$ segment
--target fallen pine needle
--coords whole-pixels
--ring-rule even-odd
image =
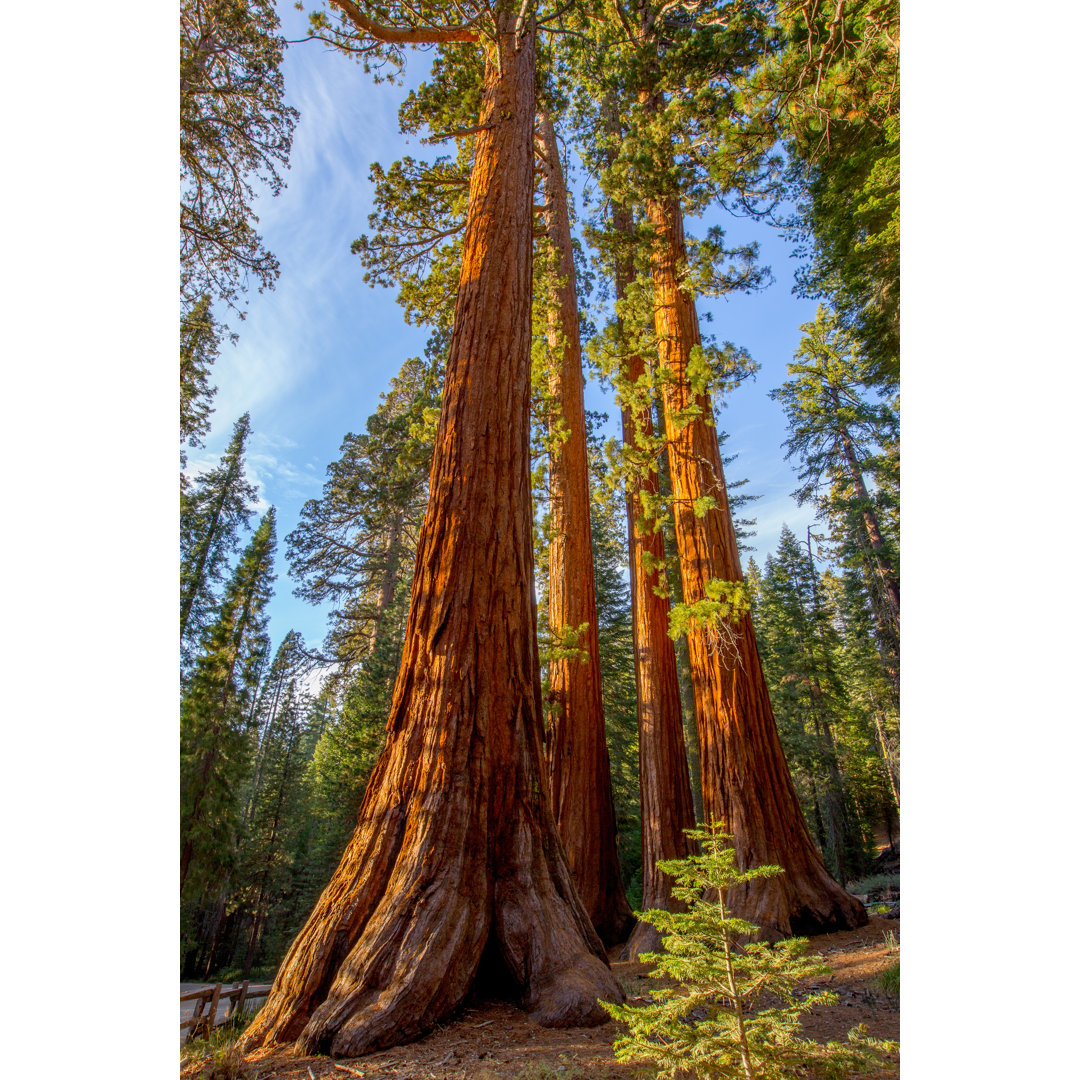
[[[334,1067],[350,1073],[363,1078],[364,1074],[355,1069],[349,1067],[341,1064],[334,1063]]]
[[[312,1070],[310,1066],[308,1068],[309,1075],[311,1078],[311,1080],[316,1080],[316,1079]]]
[[[478,1028],[489,1025],[495,1021],[493,1020],[488,1020],[475,1025],[474,1027]]]

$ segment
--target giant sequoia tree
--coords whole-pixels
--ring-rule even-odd
[[[529,476],[529,421],[533,146],[536,18],[527,6],[501,3],[452,28],[408,17],[405,6],[382,9],[376,23],[352,3],[340,0],[348,31],[393,50],[408,42],[459,41],[483,48],[485,71],[458,290],[426,514],[420,535],[404,651],[387,729],[387,743],[367,787],[356,830],[328,887],[282,963],[267,1002],[246,1036],[245,1046],[295,1041],[301,1050],[353,1055],[417,1037],[461,1003],[484,962],[517,988],[525,1007],[543,1024],[602,1023],[597,997],[623,997],[576,892],[556,831],[543,778],[540,742],[541,709],[532,554]],[[446,13],[425,7],[432,21]]]
[[[728,152],[726,139],[739,115],[738,80],[769,48],[771,32],[756,4],[732,0],[705,5],[640,5],[632,15],[617,5],[618,20],[630,42],[625,51],[630,86],[622,86],[624,139],[604,181],[612,198],[641,204],[652,234],[648,255],[684,608],[681,625],[687,632],[706,821],[719,821],[734,837],[741,867],[775,863],[786,868],[782,877],[755,880],[732,897],[741,914],[770,934],[811,933],[859,925],[867,919],[863,907],[832,881],[807,830],[781,748],[748,614],[732,624],[740,600],[742,573],[713,413],[716,374],[703,347],[693,295],[703,288],[718,292],[754,284],[754,272],[717,272],[716,244],[700,246],[698,255],[714,255],[712,268],[688,249],[683,226],[684,206],[700,206],[720,193],[750,204],[773,191],[769,160]]]
[[[579,895],[605,945],[625,940],[634,920],[620,880],[616,844],[615,814],[601,690],[600,652],[594,579],[584,395],[578,304],[567,189],[553,122],[547,110],[538,117],[537,144],[545,200],[544,213],[554,264],[548,306],[549,391],[552,403],[549,437],[549,618],[553,639],[574,645],[557,650],[550,667],[551,730],[547,756],[553,809]]]
[[[625,486],[638,729],[642,875],[642,910],[679,910],[682,906],[671,894],[671,878],[660,870],[657,862],[684,858],[695,849],[685,832],[696,824],[682,720],[682,709],[675,645],[668,632],[670,613],[657,455],[664,443],[654,432],[653,415],[655,364],[646,365],[641,342],[634,342],[627,326],[628,291],[636,279],[633,214],[626,206],[615,203],[611,215],[616,312],[615,337],[617,394],[622,408],[622,454]],[[628,958],[660,948],[660,934],[649,922],[639,921],[628,943]]]

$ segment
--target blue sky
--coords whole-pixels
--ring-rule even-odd
[[[263,506],[277,506],[279,546],[275,595],[270,607],[271,633],[275,645],[293,627],[313,644],[324,638],[326,613],[295,598],[285,559],[284,536],[295,527],[303,502],[320,494],[327,464],[336,457],[344,434],[362,429],[387,384],[407,357],[422,354],[427,331],[406,325],[392,291],[366,286],[360,259],[349,252],[350,241],[366,230],[371,204],[370,164],[431,153],[415,141],[407,146],[397,129],[397,108],[410,87],[424,77],[426,54],[413,54],[403,87],[373,83],[356,62],[310,41],[289,47],[284,68],[288,100],[300,111],[285,189],[279,197],[259,199],[257,206],[263,240],[280,261],[281,273],[275,290],[250,294],[237,345],[225,344],[212,376],[218,387],[213,427],[204,449],[189,453],[189,465],[196,470],[214,462],[224,449],[234,420],[246,410],[252,414],[247,465]],[[725,450],[739,453],[728,478],[750,480],[744,491],[761,496],[750,511],[758,520],[755,553],[760,563],[775,546],[784,521],[800,532],[812,518],[811,507],[798,508],[790,496],[796,478],[784,455],[785,422],[779,406],[768,399],[768,391],[780,383],[799,338],[799,324],[812,318],[816,304],[790,295],[794,265],[787,243],[769,226],[711,213],[688,229],[721,222],[731,243],[759,242],[761,262],[771,267],[775,282],[763,292],[700,303],[699,310],[714,317],[702,329],[746,348],[761,367],[756,378],[733,392],[718,421],[730,434]],[[610,414],[609,434],[616,435],[618,416],[611,397],[594,380],[587,388],[587,407]],[[291,40],[306,36],[305,15],[282,5],[283,32]]]

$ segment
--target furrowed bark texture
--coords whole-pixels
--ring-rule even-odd
[[[641,495],[656,497],[660,486],[655,470],[642,475],[636,473],[627,479],[627,517],[636,687],[637,691],[643,888],[641,909],[685,910],[685,905],[671,897],[671,879],[656,867],[657,860],[683,859],[697,847],[683,832],[696,824],[682,723],[682,712],[674,641],[668,635],[670,600],[655,591],[665,553],[663,533],[645,518]],[[624,445],[634,449],[639,437],[654,438],[651,408],[622,408],[622,433]],[[627,944],[626,957],[635,962],[641,953],[658,951],[661,946],[659,930],[647,922],[638,921]],[[617,262],[615,273],[616,300],[622,300],[635,274],[632,257]],[[632,355],[626,363],[625,379],[637,383],[646,371],[641,355]],[[621,207],[614,210],[614,227],[627,236],[632,230],[631,214]]]
[[[780,744],[749,615],[744,615],[736,628],[734,647],[718,647],[702,627],[688,632],[706,822],[717,820],[734,836],[740,867],[775,863],[786,870],[781,876],[748,883],[731,893],[734,908],[769,937],[822,933],[866,924],[865,909],[830,877],[807,829]],[[694,301],[679,287],[678,272],[686,260],[681,208],[677,198],[647,201],[647,215],[659,239],[650,260],[656,300],[655,318],[661,365],[671,376],[663,391],[676,532],[685,603],[704,600],[709,579],[743,580],[709,396],[693,392],[686,374],[692,348],[701,342]],[[704,496],[713,496],[717,505],[698,518],[693,507]],[[696,404],[701,415],[687,423],[679,416]]]
[[[616,823],[602,700],[586,441],[584,395],[577,294],[567,194],[553,122],[545,112],[538,116],[537,133],[545,193],[547,230],[558,259],[558,282],[549,303],[549,391],[559,413],[555,427],[569,428],[549,454],[551,540],[549,550],[549,621],[553,634],[566,627],[588,626],[576,645],[585,657],[557,658],[550,665],[551,730],[547,749],[552,808],[577,890],[599,936],[607,946],[625,940],[635,922],[620,879],[616,840]]]
[[[461,1004],[486,953],[519,990],[524,1007],[543,1025],[580,1025],[604,1021],[596,998],[622,999],[576,891],[552,819],[541,764],[541,708],[533,577],[529,472],[530,335],[535,24],[527,21],[515,44],[514,14],[504,10],[498,18],[498,62],[489,60],[472,178],[462,266],[426,515],[420,535],[404,649],[387,729],[387,744],[368,783],[355,832],[328,887],[284,959],[266,1004],[242,1046],[295,1042],[298,1052],[353,1056],[417,1038]]]

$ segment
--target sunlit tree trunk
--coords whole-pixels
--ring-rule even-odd
[[[686,748],[683,734],[681,701],[674,641],[668,635],[670,600],[657,592],[665,553],[663,535],[656,521],[646,518],[645,503],[659,495],[658,472],[636,470],[628,476],[626,486],[630,575],[637,698],[642,854],[642,909],[683,910],[685,906],[671,896],[671,878],[657,868],[657,861],[683,858],[696,848],[683,830],[693,828],[695,821]],[[638,456],[637,445],[654,437],[651,407],[626,407],[622,411],[622,441],[632,456]],[[659,931],[650,924],[640,920],[628,941],[627,955],[630,960],[660,947]],[[622,300],[635,274],[633,256],[618,258],[615,268],[616,301]],[[646,371],[642,356],[633,353],[627,360],[623,375],[630,384],[637,384]],[[615,230],[628,237],[633,227],[630,211],[617,206],[612,213]]]
[[[269,998],[244,1039],[244,1047],[294,1041],[301,1052],[351,1056],[417,1038],[463,1002],[485,955],[518,990],[524,1007],[544,1025],[579,1025],[605,1020],[596,998],[623,997],[574,887],[550,809],[541,759],[541,711],[529,479],[529,423],[535,23],[526,18],[516,35],[517,7],[496,13],[497,37],[486,67],[457,299],[426,513],[420,535],[403,654],[387,728],[387,743],[367,784],[357,828],[328,887],[281,965]]]
[[[849,928],[866,923],[865,909],[830,877],[808,833],[779,740],[749,614],[743,616],[731,643],[720,647],[704,628],[691,629],[687,635],[693,682],[706,821],[718,821],[734,836],[740,867],[774,863],[785,868],[782,876],[752,882],[732,894],[733,907],[768,935],[809,934]],[[694,301],[680,288],[679,273],[686,260],[681,208],[676,198],[647,201],[647,215],[659,238],[650,257],[655,296],[655,320],[662,369],[667,373],[663,394],[677,538],[685,603],[691,604],[705,598],[709,580],[742,581],[742,575],[709,395],[694,393],[686,373],[693,348],[701,343]],[[701,414],[686,423],[686,410],[696,406]],[[716,502],[710,510],[700,501],[708,495]]]
[[[563,628],[587,627],[574,643],[574,655],[556,655],[550,665],[551,728],[547,746],[552,808],[580,897],[602,941],[608,945],[624,941],[635,923],[619,875],[615,814],[602,699],[585,424],[584,390],[576,283],[567,192],[553,122],[545,112],[538,115],[537,140],[544,191],[547,234],[558,260],[548,305],[549,389],[554,411],[549,467],[550,517],[549,578],[549,622],[554,640]]]

